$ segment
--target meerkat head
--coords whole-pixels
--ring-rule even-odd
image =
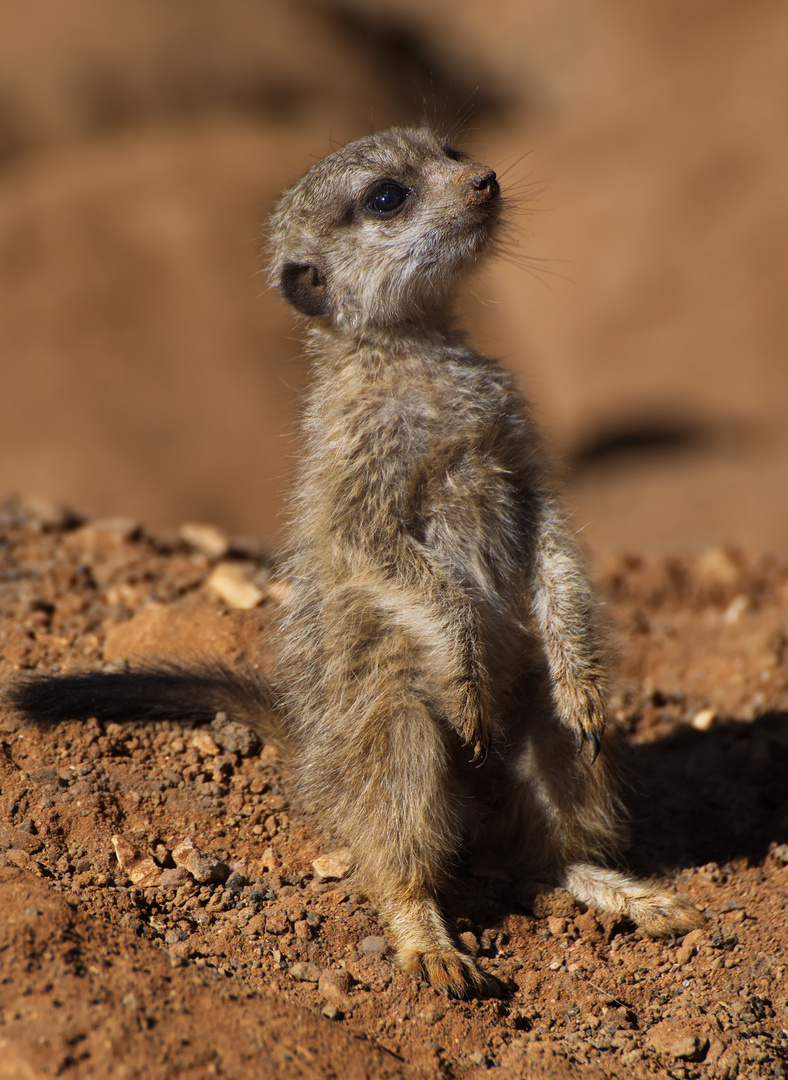
[[[271,217],[272,279],[286,300],[303,315],[325,317],[340,327],[354,330],[433,321],[449,304],[461,274],[471,267],[488,247],[499,219],[500,189],[494,171],[463,156],[427,129],[395,129],[356,140],[316,164],[299,182],[282,195]]]

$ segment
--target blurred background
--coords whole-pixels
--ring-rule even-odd
[[[471,284],[460,305],[475,344],[516,370],[550,437],[575,473],[571,501],[577,527],[595,552],[691,552],[727,542],[788,555],[788,6],[781,0],[498,0],[492,7],[464,0],[221,0],[35,0],[5,0],[0,18],[0,495],[38,496],[96,516],[129,515],[156,529],[195,519],[275,540],[295,445],[291,434],[306,373],[298,350],[298,324],[266,286],[260,240],[267,211],[278,192],[337,144],[378,127],[430,118],[449,128],[461,122],[460,145],[504,174],[504,187],[515,191],[510,238],[515,261],[498,260]]]

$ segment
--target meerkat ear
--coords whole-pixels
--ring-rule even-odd
[[[288,262],[283,267],[280,275],[279,284],[280,291],[287,301],[302,314],[312,316],[326,315],[330,312],[326,294],[326,283],[317,266],[311,263]]]

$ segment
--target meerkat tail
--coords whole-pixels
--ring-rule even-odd
[[[707,918],[683,896],[669,893],[649,882],[640,881],[620,872],[586,863],[576,863],[567,867],[560,883],[577,901],[601,911],[629,918],[653,937],[684,934],[705,924]]]
[[[8,693],[9,703],[29,721],[44,727],[68,720],[96,719],[120,722],[141,722],[165,719],[193,724],[210,723],[218,712],[247,725],[264,738],[276,738],[282,720],[276,716],[277,694],[267,680],[253,672],[236,673],[217,662],[191,668],[160,664],[123,671],[91,671],[62,675],[29,677],[14,684]]]

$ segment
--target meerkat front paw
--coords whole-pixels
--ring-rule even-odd
[[[574,733],[579,753],[588,744],[591,754],[591,762],[595,761],[600,751],[602,739],[606,724],[605,696],[598,686],[592,683],[580,687],[567,683],[553,688],[553,698],[561,720]]]
[[[471,762],[479,767],[483,765],[487,758],[491,741],[491,727],[489,715],[483,705],[473,684],[466,682],[456,696],[457,707],[450,717],[453,726],[458,733],[464,746],[471,748],[472,752]]]

